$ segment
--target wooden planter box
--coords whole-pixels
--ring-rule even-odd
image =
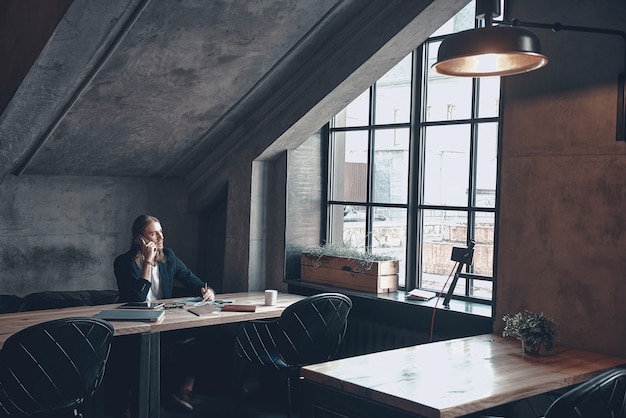
[[[301,280],[321,284],[366,292],[378,293],[395,292],[398,287],[398,276],[399,262],[395,260],[375,262],[363,267],[357,260],[341,257],[324,256],[320,257],[302,252],[301,261]]]

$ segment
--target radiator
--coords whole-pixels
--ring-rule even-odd
[[[429,341],[429,334],[376,321],[359,318],[350,318],[345,336],[338,353],[338,357],[347,357],[413,345],[425,343]]]

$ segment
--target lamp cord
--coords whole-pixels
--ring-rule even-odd
[[[429,342],[433,342],[433,337],[434,325],[435,315],[437,310],[437,306],[441,297],[442,294],[444,294],[444,290],[450,279],[453,275],[455,270],[457,267],[459,262],[455,262],[455,263],[453,267],[442,288],[441,292],[438,293],[433,310],[433,312],[431,318],[431,324],[430,329]]]

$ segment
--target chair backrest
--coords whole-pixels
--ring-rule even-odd
[[[582,418],[586,417],[603,418],[626,417],[626,369],[619,368],[607,371],[573,388],[555,400],[545,413],[545,418]]]
[[[98,387],[102,380],[112,341],[114,330],[109,322],[93,318],[64,318],[31,326],[12,335],[5,342],[0,353],[0,410],[7,414],[19,414],[29,416],[52,413],[68,408],[80,408],[84,400],[92,395]]]
[[[346,332],[348,315],[352,306],[352,302],[347,296],[337,293],[324,293],[311,296],[295,303],[286,308],[279,319],[279,327],[282,332],[278,334],[276,344],[284,361],[292,367],[311,364],[329,360],[336,354]]]

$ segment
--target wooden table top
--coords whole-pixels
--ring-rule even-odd
[[[564,347],[555,347],[551,353],[537,357],[522,353],[521,343],[512,337],[506,339],[496,335],[481,335],[472,337],[432,343],[370,354],[303,367],[300,374],[307,380],[427,417],[439,418],[460,416],[557,389],[585,381],[605,370],[626,364],[626,358],[614,357],[592,352]]]
[[[164,319],[157,323],[134,321],[110,321],[114,327],[116,336],[141,333],[166,331],[176,329],[197,327],[245,321],[249,320],[278,317],[286,307],[305,297],[279,292],[277,306],[264,306],[264,292],[252,292],[221,294],[216,296],[217,299],[234,299],[236,304],[251,305],[256,305],[256,312],[218,312],[198,317],[185,309],[166,309]],[[9,336],[29,326],[51,320],[72,317],[92,317],[105,309],[116,309],[121,303],[108,305],[86,306],[21,312],[6,314],[0,314],[0,349]],[[181,300],[180,297],[163,301],[174,301]]]
[[[260,292],[234,293],[217,295],[215,299],[234,299],[234,303],[244,305],[252,305],[256,306],[256,312],[225,312],[217,311],[208,315],[197,316],[183,309],[170,309],[165,311],[165,318],[160,322],[151,325],[150,332],[166,331],[176,329],[197,327],[231,323],[247,321],[255,319],[262,319],[279,317],[284,309],[295,302],[305,298],[302,296],[278,292],[277,304],[273,306],[265,306],[265,299],[264,292]]]

